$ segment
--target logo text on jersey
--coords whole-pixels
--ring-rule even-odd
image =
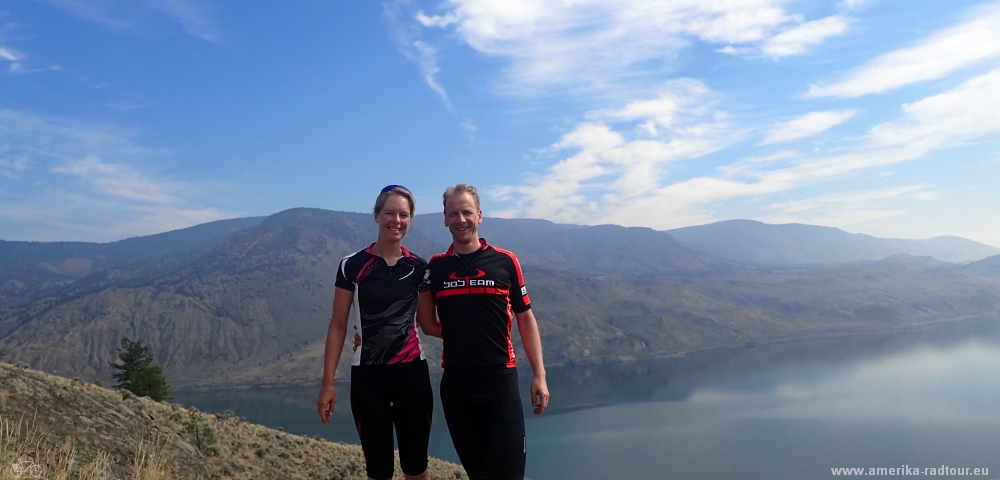
[[[482,279],[486,274],[484,271],[477,269],[473,275],[468,275],[460,278],[455,271],[449,275],[450,280],[443,281],[443,289],[469,287],[490,287],[495,286],[495,282],[492,280]]]

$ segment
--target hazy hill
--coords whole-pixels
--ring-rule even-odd
[[[489,242],[501,246],[521,242],[535,242],[539,239],[555,233],[564,232],[587,227],[582,225],[564,224],[558,224],[547,220],[533,219],[510,219],[486,217],[480,227],[480,235]],[[422,234],[436,243],[445,246],[450,245],[452,241],[450,233],[443,223],[443,214],[439,212],[417,215],[410,227],[420,230]]]
[[[996,255],[979,261],[968,264],[963,270],[966,273],[979,276],[996,278],[1000,279],[1000,255]]]
[[[217,221],[159,234],[133,238],[107,243],[77,242],[40,242],[0,241],[0,319],[6,308],[29,299],[39,298],[79,279],[98,271],[129,264],[192,251],[203,252],[224,240],[237,231],[257,225],[266,217],[250,217]]]
[[[528,287],[540,325],[548,363],[591,363],[669,355],[717,346],[850,331],[884,331],[940,319],[1000,312],[1000,277],[984,275],[990,264],[964,267],[919,257],[899,256],[868,264],[779,271],[756,270],[684,248],[667,234],[642,228],[564,226],[547,222],[509,221],[502,230],[490,218],[481,228],[485,237],[517,252],[524,264]],[[122,335],[136,338],[151,347],[173,385],[214,385],[312,383],[318,380],[337,264],[344,255],[370,244],[377,230],[369,214],[294,208],[271,216],[255,226],[239,230],[210,248],[177,253],[97,271],[12,310],[0,320],[0,349],[8,359],[67,376],[110,378],[107,366]],[[422,235],[423,218],[416,219],[405,246],[425,257],[445,247]],[[439,358],[439,342],[426,341],[431,359]]]
[[[492,244],[514,252],[524,267],[570,271],[588,275],[610,275],[647,276],[665,274],[702,274],[743,268],[728,261],[693,251],[683,246],[666,233],[646,228],[611,225],[589,226],[558,224],[544,220],[524,219],[501,219],[487,217],[480,227],[480,236]],[[450,232],[444,227],[441,214],[418,215],[412,227],[445,247],[451,243]]]
[[[938,237],[922,240],[887,239],[861,234],[852,234],[835,228],[798,224],[773,225],[749,220],[732,220],[666,231],[683,245],[696,251],[751,265],[782,267],[791,267],[879,260],[897,254],[928,256],[947,262],[965,262],[979,260],[992,255],[1000,254],[1000,248],[957,237]]]

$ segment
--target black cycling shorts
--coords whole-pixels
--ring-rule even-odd
[[[351,376],[351,408],[366,461],[367,476],[379,480],[392,478],[394,474],[394,456],[393,429],[394,425],[402,470],[407,475],[418,475],[426,471],[428,463],[427,454],[433,407],[433,394],[430,383],[427,361],[421,360],[407,363],[359,366],[353,366]]]
[[[513,368],[469,369],[446,369],[440,385],[441,402],[450,434],[458,456],[471,480],[515,479],[522,480],[525,472],[526,444],[523,413],[519,392],[517,371]]]

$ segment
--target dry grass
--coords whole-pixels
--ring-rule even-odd
[[[362,480],[366,479],[363,456],[359,446],[300,436],[250,423],[234,415],[202,413],[173,404],[157,402],[75,380],[71,380],[0,362],[0,480],[12,477],[10,464],[30,458],[41,467],[44,479],[151,479],[291,479]],[[429,470],[432,479],[466,479],[465,473],[461,466],[430,458]],[[211,432],[216,442],[198,449],[189,426],[194,419]],[[396,479],[404,478],[397,464]]]
[[[41,434],[35,424],[36,417],[27,418],[23,415],[15,421],[0,416],[0,475],[0,479],[13,479],[42,478],[56,480],[76,479],[81,480],[104,480],[110,478],[110,454],[102,451],[89,462],[80,468],[74,468],[77,464],[77,452],[74,439],[67,437],[57,442],[49,435]],[[142,471],[132,478],[138,480],[157,480],[170,478],[169,471],[161,472],[162,474],[155,476]],[[23,465],[24,469],[18,472],[14,469],[13,464]],[[141,456],[151,455],[142,451]],[[141,459],[137,456],[137,462],[142,463]]]

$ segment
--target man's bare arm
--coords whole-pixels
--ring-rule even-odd
[[[527,356],[534,373],[534,378],[531,385],[531,403],[534,408],[534,413],[539,416],[547,407],[550,395],[548,391],[540,336],[536,320],[530,309],[515,315],[517,320],[519,333]]]

